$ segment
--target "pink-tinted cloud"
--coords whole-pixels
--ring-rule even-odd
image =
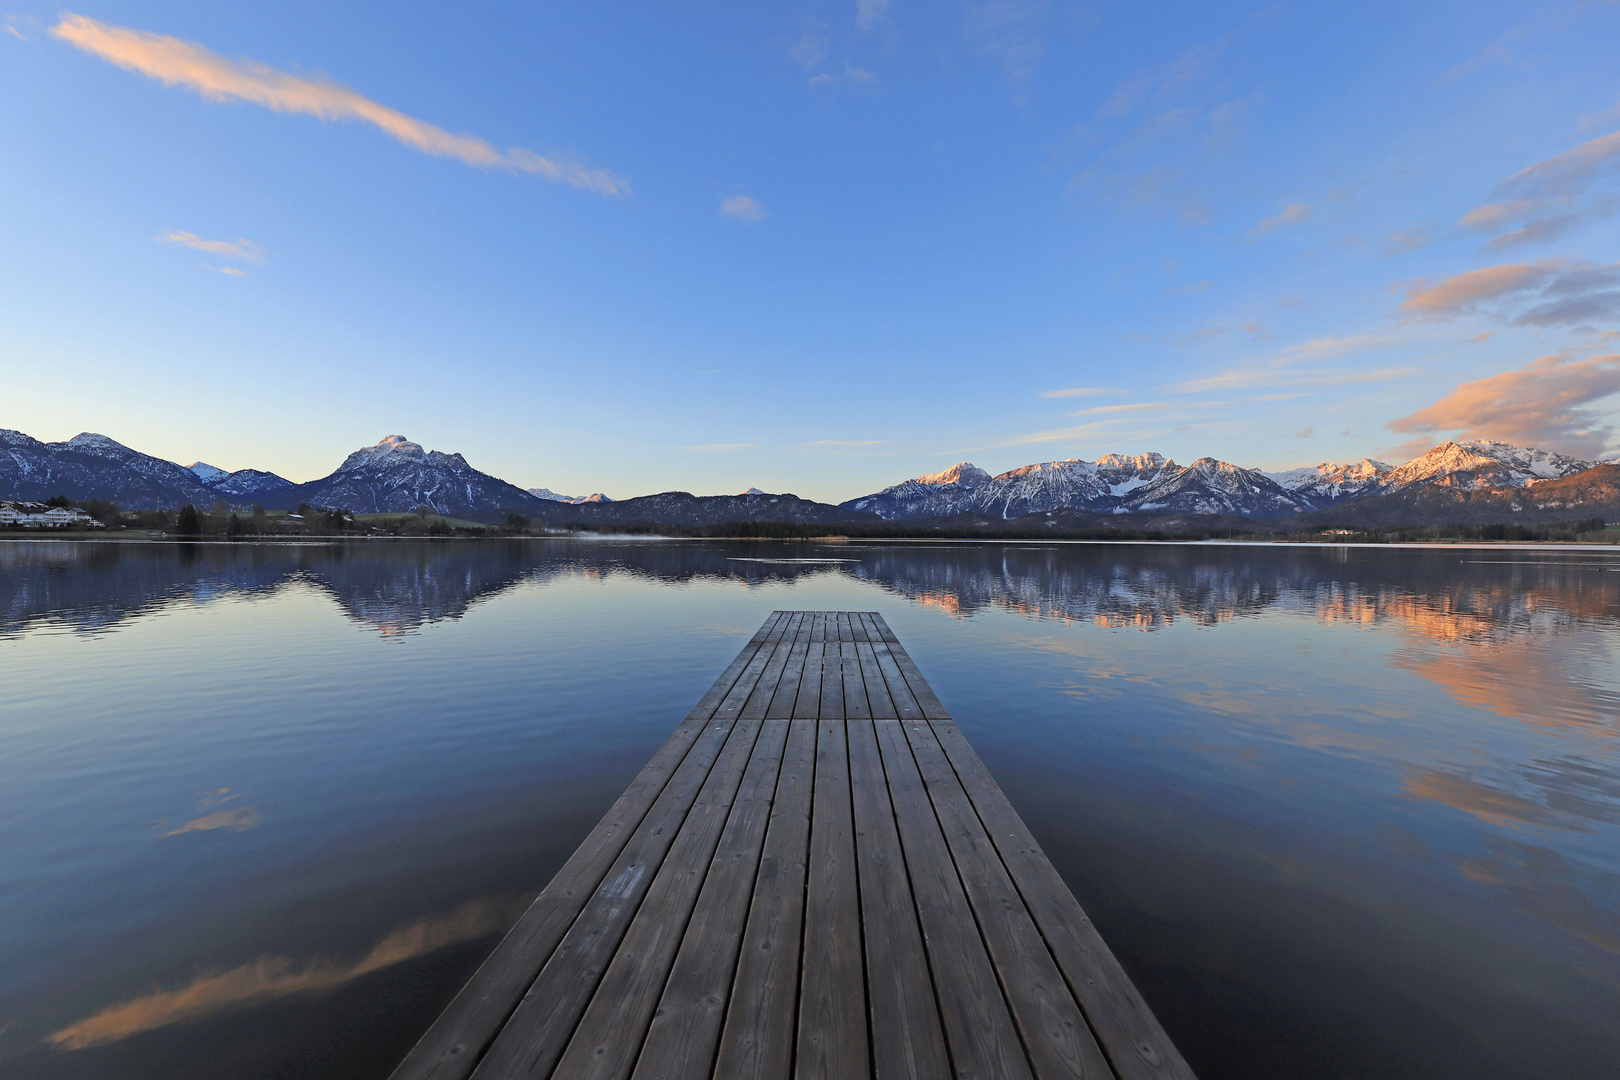
[[[218,256],[260,263],[264,261],[264,249],[247,239],[230,240],[210,240],[191,232],[170,230],[156,237],[157,242],[175,244]]]
[[[1287,205],[1278,215],[1260,220],[1251,228],[1250,233],[1258,235],[1265,234],[1304,222],[1312,215],[1312,206],[1301,202]]]
[[[720,212],[725,216],[737,220],[752,222],[763,221],[769,214],[759,201],[745,194],[738,194],[724,198],[721,203]]]
[[[1503,193],[1569,194],[1582,190],[1594,180],[1606,173],[1620,167],[1620,132],[1615,132],[1591,140],[1520,171],[1511,176],[1498,187]]]
[[[1461,437],[1492,439],[1547,448],[1589,458],[1602,458],[1613,431],[1593,404],[1620,391],[1620,354],[1607,354],[1579,359],[1562,352],[1539,358],[1523,368],[1464,383],[1433,404],[1387,424],[1394,432],[1410,434],[1452,432]]]
[[[1512,264],[1495,266],[1462,273],[1433,284],[1421,283],[1413,288],[1401,306],[1401,310],[1420,316],[1448,316],[1473,311],[1483,301],[1525,291],[1545,284],[1558,272],[1559,264],[1551,262],[1534,264]]]
[[[323,78],[301,78],[251,60],[228,60],[198,44],[173,37],[105,24],[81,15],[65,12],[50,34],[121,68],[190,90],[213,102],[243,101],[276,111],[305,114],[327,121],[360,121],[369,123],[405,145],[426,154],[457,159],[474,166],[524,172],[606,196],[626,193],[628,182],[610,172],[516,148],[501,151],[480,137],[450,132],[370,100],[354,90]]]

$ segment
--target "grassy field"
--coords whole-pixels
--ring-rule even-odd
[[[402,513],[358,513],[353,515],[354,519],[364,524],[383,526],[396,526],[405,521],[420,521],[426,528],[441,523],[451,528],[470,529],[482,529],[487,527],[482,523],[432,514],[419,518],[416,514]]]

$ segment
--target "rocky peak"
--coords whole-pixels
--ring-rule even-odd
[[[917,478],[918,483],[931,486],[954,484],[970,489],[991,479],[990,474],[969,462],[962,461],[941,472],[933,474],[926,474]]]

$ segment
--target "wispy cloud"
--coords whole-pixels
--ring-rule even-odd
[[[1043,392],[1038,396],[1044,399],[1055,398],[1078,398],[1100,396],[1122,396],[1128,393],[1126,390],[1106,387],[1076,387]]]
[[[1421,249],[1429,244],[1439,233],[1439,227],[1431,222],[1391,231],[1385,235],[1380,244],[1381,253],[1387,258]]]
[[[1146,402],[1096,407],[1077,411],[1067,414],[1072,417],[1099,416],[1140,413],[1166,413],[1199,408],[1220,407],[1232,405],[1231,401],[1202,401],[1200,402]]]
[[[1412,315],[1442,317],[1475,311],[1482,302],[1541,286],[1557,273],[1560,264],[1553,261],[1535,264],[1506,264],[1461,273],[1432,284],[1421,281],[1409,290],[1407,298],[1399,307]]]
[[[720,213],[724,216],[737,220],[751,223],[765,220],[769,216],[766,208],[757,200],[745,194],[736,194],[724,198],[720,205]]]
[[[1571,149],[1532,165],[1512,175],[1500,185],[1498,190],[1504,193],[1523,193],[1535,196],[1571,194],[1584,189],[1594,180],[1620,167],[1620,130],[1582,143]]]
[[[881,445],[884,440],[818,440],[805,443],[804,445],[812,447],[835,448],[844,448],[861,447]]]
[[[1333,357],[1379,348],[1392,344],[1392,340],[1377,334],[1354,334],[1313,338],[1280,350],[1267,361],[1244,367],[1229,368],[1216,375],[1170,385],[1169,389],[1178,393],[1201,393],[1251,387],[1323,388],[1408,378],[1421,372],[1413,368],[1357,369],[1353,368],[1310,366]]]
[[[1548,260],[1531,264],[1507,264],[1470,271],[1434,283],[1420,282],[1412,286],[1400,309],[1417,318],[1442,318],[1493,310],[1505,316],[1513,306],[1521,308],[1511,321],[1521,325],[1546,326],[1573,326],[1620,317],[1620,262],[1604,265]]]
[[[178,245],[221,257],[234,258],[256,263],[264,263],[265,253],[263,248],[246,239],[228,240],[209,240],[190,232],[169,230],[154,238],[158,242]]]
[[[687,446],[682,449],[696,451],[711,451],[718,452],[733,451],[754,448],[760,444],[744,442],[746,443],[718,443]]]
[[[473,166],[527,173],[606,196],[628,193],[627,180],[605,170],[515,147],[501,151],[480,137],[450,132],[370,100],[354,90],[323,77],[302,78],[255,61],[227,59],[192,41],[102,23],[81,15],[65,12],[50,33],[82,50],[121,68],[190,90],[213,102],[243,101],[279,112],[307,114],[325,121],[359,121],[371,124],[403,144],[428,155],[457,159]]]
[[[154,991],[108,1007],[49,1035],[46,1041],[62,1051],[72,1051],[116,1041],[173,1024],[198,1020],[227,1010],[257,1004],[298,993],[329,990],[363,976],[453,944],[501,932],[521,911],[521,905],[506,901],[482,901],[466,904],[448,917],[421,921],[386,935],[359,961],[345,965],[318,959],[299,964],[284,956],[267,955],[230,969],[199,975],[182,988]]]
[[[856,27],[863,31],[872,29],[875,25],[886,17],[892,0],[857,0],[856,7]]]
[[[1174,296],[1187,295],[1205,291],[1211,288],[1214,284],[1212,280],[1204,280],[1164,290],[1165,295]]]
[[[229,276],[248,276],[248,272],[240,268],[228,266],[210,268],[217,272]]]
[[[1311,205],[1304,203],[1294,203],[1288,205],[1277,215],[1258,221],[1250,230],[1251,234],[1262,235],[1302,223],[1310,218],[1313,211]]]
[[[1614,430],[1591,404],[1620,392],[1620,354],[1607,354],[1579,359],[1568,353],[1557,353],[1539,358],[1523,368],[1463,383],[1436,403],[1388,423],[1389,429],[1403,434],[1457,432],[1460,436],[1494,439],[1555,449],[1591,458],[1603,456]]]

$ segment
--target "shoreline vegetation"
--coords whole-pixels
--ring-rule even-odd
[[[501,524],[448,517],[421,506],[409,513],[354,513],[344,509],[302,505],[295,511],[269,511],[257,505],[244,512],[222,502],[205,511],[188,504],[174,510],[126,511],[114,503],[94,499],[79,501],[56,497],[48,505],[81,508],[102,526],[93,530],[12,527],[0,529],[0,538],[238,541],[320,539],[493,539],[604,536],[686,539],[776,540],[806,542],[893,541],[1020,541],[1165,542],[1229,541],[1340,544],[1474,544],[1479,543],[1620,544],[1620,526],[1596,517],[1534,523],[1444,524],[1379,528],[1268,528],[1251,521],[1241,525],[1183,520],[1161,528],[1107,527],[1064,528],[1060,525],[892,523],[836,525],[774,521],[749,521],[697,526],[651,523],[547,524],[513,513]]]

